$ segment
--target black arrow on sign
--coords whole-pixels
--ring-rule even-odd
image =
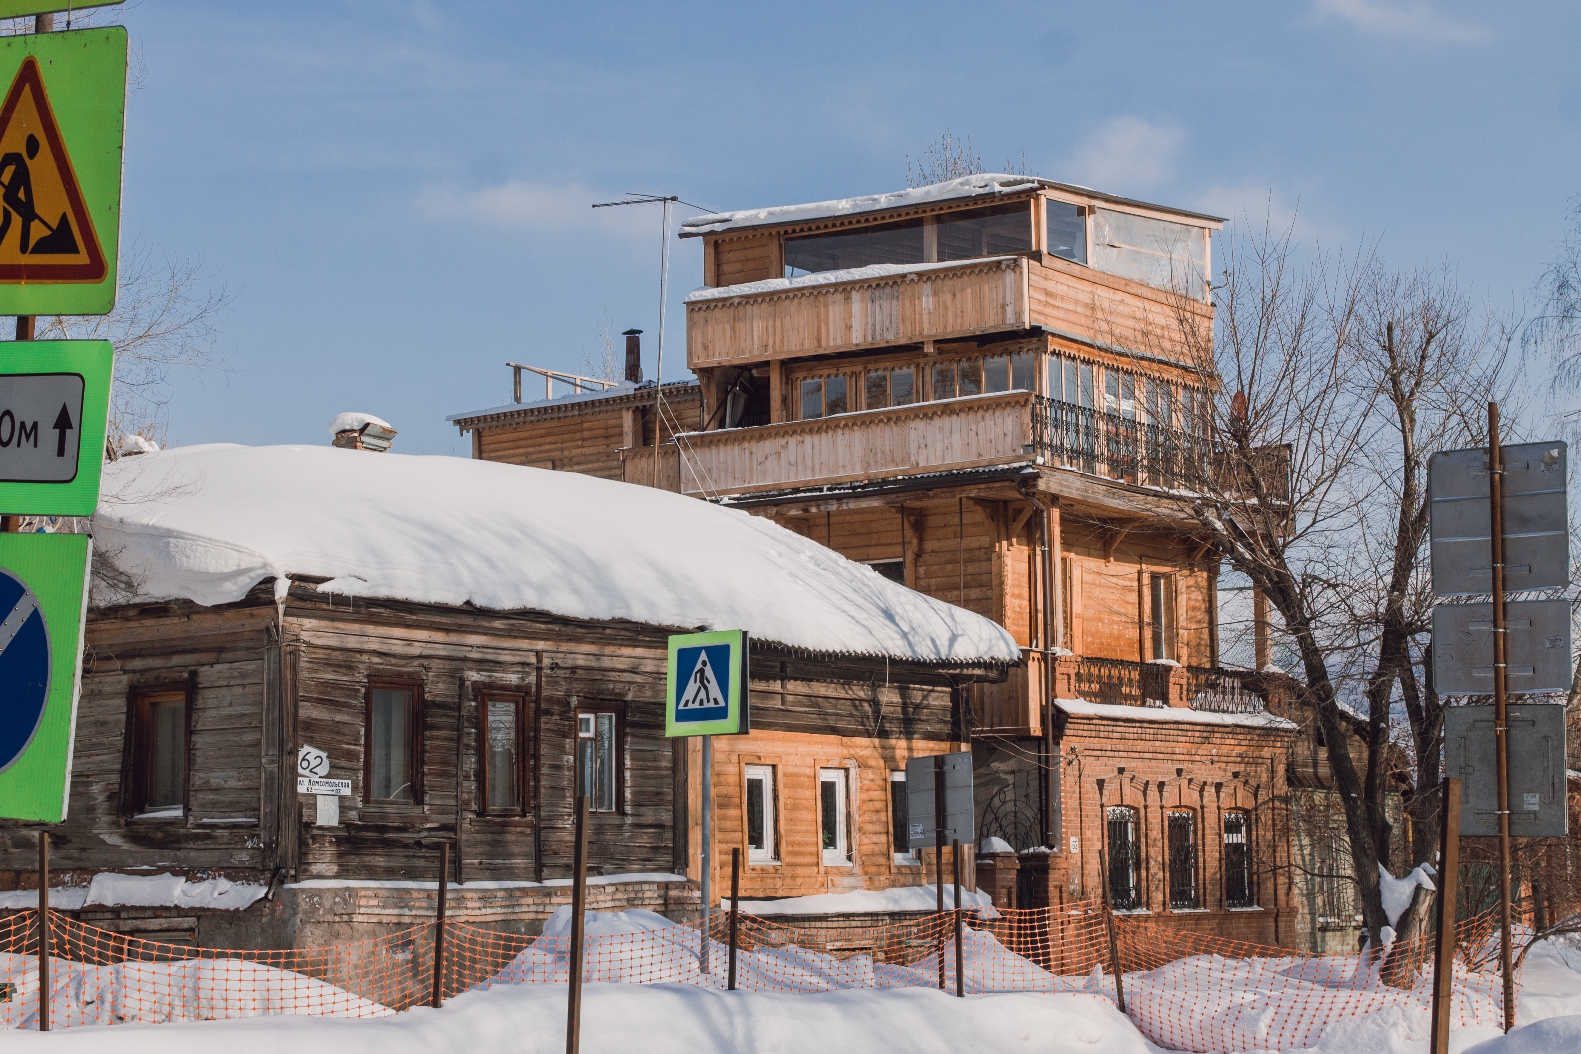
[[[57,457],[65,457],[66,433],[75,427],[69,415],[67,406],[64,402],[51,428],[57,431]]]

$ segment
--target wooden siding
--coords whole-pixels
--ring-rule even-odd
[[[1029,458],[1023,449],[1032,442],[1030,393],[1011,392],[757,427],[687,435],[688,455],[682,471],[682,491],[689,494],[740,493],[1001,464]]]
[[[1193,352],[1205,355],[1211,348],[1212,304],[1174,295],[1147,285],[1049,256],[1030,267],[1028,282],[1029,309],[1032,322],[1083,341],[1153,355],[1195,367],[1211,367],[1211,362],[1195,362]],[[1133,371],[1139,367],[1136,360],[1111,360]],[[1189,327],[1195,332],[1190,342],[1182,342],[1182,327]]]
[[[477,459],[582,473],[613,480],[622,479],[622,463],[618,451],[624,444],[623,412],[619,409],[571,416],[564,416],[475,429]]]
[[[1017,258],[965,262],[916,273],[694,302],[687,305],[688,365],[693,368],[750,363],[868,347],[961,337],[1029,327],[1026,259]]]
[[[710,239],[705,247],[713,254],[713,275],[709,285],[724,286],[783,277],[780,236],[777,231],[734,238]]]

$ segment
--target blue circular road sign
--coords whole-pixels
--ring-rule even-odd
[[[48,632],[37,599],[22,581],[4,569],[0,569],[0,772],[4,772],[23,754],[39,728],[47,704],[51,665]]]

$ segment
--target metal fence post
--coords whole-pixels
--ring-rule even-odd
[[[449,859],[449,842],[441,845],[441,859],[437,889],[436,929],[435,938],[434,963],[431,997],[431,1007],[438,1008],[443,1005],[442,978],[445,948],[445,928]]]
[[[588,802],[586,797],[579,795],[576,800],[575,850],[570,946],[568,1010],[566,1054],[578,1054],[580,1037],[580,1018],[584,948],[584,925],[587,860],[587,832]]]
[[[963,913],[961,904],[962,892],[960,869],[960,843],[958,839],[952,839],[953,896],[954,914],[953,920],[956,964],[957,996],[964,999],[963,946]]]
[[[729,923],[729,949],[727,990],[736,990],[739,907],[740,847],[732,847],[731,904]]]
[[[49,974],[49,959],[51,948],[51,929],[49,911],[49,873],[48,854],[49,836],[47,831],[40,830],[38,838],[39,920],[39,948],[38,960],[39,982],[39,1002],[38,1031],[50,1031],[51,988]]]
[[[1461,780],[1449,777],[1442,784],[1441,839],[1433,988],[1431,1054],[1449,1054],[1449,1021],[1452,1009],[1453,969],[1457,935],[1456,931],[1459,869],[1459,823]]]

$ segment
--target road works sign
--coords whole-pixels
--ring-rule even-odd
[[[0,817],[57,823],[65,818],[79,686],[90,540],[86,534],[0,534],[0,685],[5,686],[0,701]]]
[[[0,85],[8,86],[0,106],[0,315],[105,314],[113,308],[116,292],[128,34],[119,26],[59,33],[29,34],[0,38]]]
[[[0,360],[0,508],[8,512],[56,516],[92,516],[97,506],[104,453],[106,421],[113,363],[113,348],[108,341],[10,342]]]
[[[750,730],[748,637],[745,631],[722,631],[718,632],[670,636],[668,650],[666,704],[666,735],[672,737],[747,734]]]

